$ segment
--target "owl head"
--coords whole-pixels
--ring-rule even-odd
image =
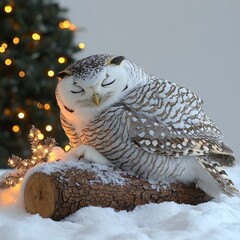
[[[117,56],[101,54],[91,56],[78,61],[70,65],[64,70],[58,73],[57,77],[58,81],[56,93],[58,102],[59,103],[64,105],[65,109],[76,110],[80,109],[81,111],[90,109],[94,111],[103,109],[113,104],[119,100],[134,86],[136,85],[134,78],[130,76],[129,72],[130,72],[132,66],[129,61],[122,56]]]

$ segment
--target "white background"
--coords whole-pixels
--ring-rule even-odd
[[[69,9],[68,15],[71,21],[81,30],[77,35],[76,42],[84,42],[87,48],[76,57],[81,58],[98,53],[120,54],[140,65],[148,72],[172,81],[189,88],[199,95],[205,101],[205,111],[220,128],[225,136],[225,141],[235,152],[240,160],[239,136],[240,98],[239,90],[240,84],[240,0],[234,0],[150,0],[123,0],[119,1],[109,0],[58,0],[61,4]]]

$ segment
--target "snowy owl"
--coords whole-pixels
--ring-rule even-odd
[[[221,194],[232,196],[239,192],[222,167],[234,165],[235,161],[232,150],[223,143],[221,132],[203,111],[203,103],[201,99],[188,89],[166,80],[160,79],[147,73],[140,67],[121,56],[99,54],[82,59],[70,65],[58,74],[58,81],[56,89],[56,96],[60,111],[60,117],[62,125],[73,149],[67,154],[78,158],[84,156],[85,161],[112,164],[129,173],[133,173],[142,178],[152,181],[180,181],[186,183],[193,182],[210,196],[217,197]]]

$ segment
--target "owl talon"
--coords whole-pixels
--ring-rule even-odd
[[[84,161],[90,163],[88,162],[95,163],[104,164],[108,165],[112,165],[113,164],[95,149],[93,147],[86,145],[81,145],[72,149],[67,153],[66,152],[65,159],[67,160],[72,159]]]

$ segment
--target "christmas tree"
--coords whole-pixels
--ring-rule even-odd
[[[27,140],[29,131],[33,125],[40,129],[44,136],[53,136],[61,146],[65,146],[68,141],[62,129],[59,119],[59,112],[55,98],[56,73],[62,70],[73,61],[73,54],[84,48],[83,42],[77,46],[74,42],[74,35],[77,27],[64,17],[66,13],[66,9],[61,8],[56,2],[49,0],[0,0],[0,22],[1,26],[0,37],[0,109],[1,113],[0,118],[0,167],[6,166],[8,157],[13,154],[23,157],[27,157],[30,153],[29,144]]]

